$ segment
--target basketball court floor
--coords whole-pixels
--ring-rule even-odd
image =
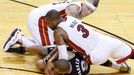
[[[2,48],[3,46],[3,44],[9,35],[12,30],[17,27],[20,28],[25,35],[25,36],[30,37],[30,35],[28,31],[26,26],[27,22],[27,17],[30,11],[34,9],[35,8],[25,5],[21,4],[8,0],[0,0],[0,75],[43,75],[35,66],[35,62],[37,58],[37,57],[33,55],[29,55],[25,54],[26,55],[7,53],[3,52]],[[132,42],[134,42],[134,0],[100,0],[99,6],[98,7],[96,11],[91,15],[83,19],[83,21],[89,23],[106,30]],[[134,75],[134,60],[128,60],[128,63],[132,66],[132,70],[130,74],[122,74],[117,71],[113,69],[99,66],[91,66],[90,75]],[[17,0],[20,1],[25,2],[31,4],[39,6],[45,4],[50,3],[50,1],[48,0]],[[130,45],[134,48],[131,44],[127,43]]]

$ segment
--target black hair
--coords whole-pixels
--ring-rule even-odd
[[[46,15],[46,18],[49,20],[53,20],[60,19],[60,13],[56,10],[52,9],[54,10],[50,10]]]

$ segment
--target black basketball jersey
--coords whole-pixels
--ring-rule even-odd
[[[90,69],[90,65],[86,63],[84,62],[86,62],[82,56],[80,54],[76,53],[75,52],[75,56],[71,59],[69,61],[72,66],[72,70],[70,74],[65,74],[68,75],[87,75],[88,74]]]

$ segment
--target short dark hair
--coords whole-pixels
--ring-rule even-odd
[[[65,73],[69,72],[70,68],[70,64],[67,60],[61,59],[60,60],[53,62],[55,68],[59,71],[63,73]]]
[[[60,13],[56,10],[53,9],[47,12],[49,13],[46,14],[46,18],[50,20],[53,20],[61,18],[60,17]]]

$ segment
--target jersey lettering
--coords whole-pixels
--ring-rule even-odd
[[[83,60],[80,61],[77,57],[75,60],[75,64],[77,69],[75,70],[77,70],[77,74],[80,75],[82,75],[82,73],[87,71],[88,69],[89,68],[87,63]]]
[[[81,61],[82,72],[83,71],[84,72],[88,70],[88,65],[85,61]]]
[[[80,64],[80,60],[76,58],[75,62],[77,70],[78,75],[81,75],[82,71],[81,73]]]
[[[77,23],[78,22],[74,20],[71,24],[70,27],[74,28]]]
[[[86,29],[85,28],[83,25],[79,24],[77,27],[77,29],[80,33],[80,30],[83,34],[82,37],[85,38],[87,38],[89,35],[89,31]]]

